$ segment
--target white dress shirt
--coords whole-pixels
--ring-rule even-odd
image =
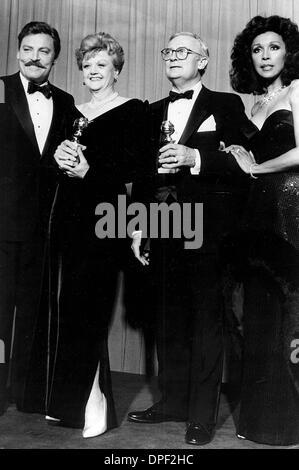
[[[167,119],[174,125],[175,131],[171,136],[173,140],[177,143],[181,137],[185,128],[193,107],[196,100],[202,88],[202,84],[200,80],[196,85],[189,89],[194,91],[193,95],[191,99],[187,99],[183,98],[169,103],[168,110]],[[200,154],[198,149],[194,149],[196,152],[196,158],[195,167],[190,168],[191,174],[199,174],[200,170]],[[173,89],[171,90],[176,92],[179,90]]]
[[[189,89],[194,91],[191,99],[180,99],[173,102],[169,102],[168,109],[167,118],[174,126],[175,132],[171,136],[175,143],[178,142],[185,128],[194,104],[202,88],[202,84],[200,80],[195,86]],[[191,174],[196,175],[200,173],[200,169],[201,163],[200,154],[198,149],[194,149],[196,153],[196,157],[195,166],[190,169]],[[131,237],[136,240],[140,248],[142,234],[142,229],[137,231],[133,231]],[[177,92],[177,90],[173,88],[172,92],[173,91]]]
[[[53,100],[51,96],[48,100],[42,93],[38,91],[29,95],[27,91],[29,81],[20,73],[21,82],[24,88],[25,93],[29,108],[29,110],[33,124],[35,133],[41,155],[50,129],[53,114]]]

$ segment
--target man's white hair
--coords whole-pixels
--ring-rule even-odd
[[[209,58],[209,51],[207,46],[205,43],[197,33],[187,32],[178,32],[170,36],[169,41],[170,41],[174,38],[180,36],[186,36],[191,37],[197,40],[199,43],[201,50],[202,55],[208,58]]]

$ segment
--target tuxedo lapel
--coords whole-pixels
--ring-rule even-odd
[[[168,120],[167,119],[168,110],[169,102],[170,102],[169,97],[167,98],[163,101],[162,114],[162,121]]]
[[[210,92],[203,86],[195,102],[186,125],[184,130],[178,143],[184,146],[190,137],[199,127],[213,112],[210,99]],[[154,113],[154,119],[156,130],[159,124],[159,132],[162,121],[167,120],[168,106],[170,101],[168,97],[159,102],[158,107],[155,108]]]
[[[169,99],[165,98],[151,105],[151,137],[152,145],[154,148],[158,147],[160,138],[160,132],[162,122],[167,119],[167,114]]]
[[[209,94],[206,88],[203,86],[195,102],[186,125],[184,130],[178,143],[184,145],[185,145],[188,140],[192,134],[196,131],[203,121],[209,117],[212,113],[211,109],[210,104]]]
[[[169,103],[169,98],[165,98],[159,102],[159,106],[154,113],[155,113],[155,120],[161,127],[161,123],[165,120],[167,120],[168,107]]]
[[[23,86],[19,76],[19,74],[14,74],[7,82],[6,99],[11,105],[20,123],[26,134],[29,138],[32,144],[34,150],[39,156],[40,154],[34,130],[34,127],[31,118],[27,100],[25,94]]]

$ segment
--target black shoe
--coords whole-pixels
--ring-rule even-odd
[[[145,423],[152,424],[164,422],[169,421],[174,421],[178,422],[182,421],[186,421],[186,419],[165,414],[157,411],[152,407],[142,411],[135,411],[128,413],[128,421],[139,423]]]
[[[212,441],[213,435],[213,431],[210,431],[204,427],[204,426],[199,423],[189,423],[187,427],[186,435],[185,436],[185,440],[187,444],[199,445],[203,445],[207,444]]]

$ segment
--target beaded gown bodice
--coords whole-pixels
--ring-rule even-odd
[[[299,166],[298,169],[289,170],[285,172],[273,173],[266,175],[262,175],[253,181],[247,212],[247,223],[255,230],[264,230],[273,232],[298,251],[299,251]],[[292,112],[285,109],[280,109],[268,116],[260,130],[255,127],[255,131],[250,140],[250,146],[257,162],[260,163],[279,156],[296,147]]]

